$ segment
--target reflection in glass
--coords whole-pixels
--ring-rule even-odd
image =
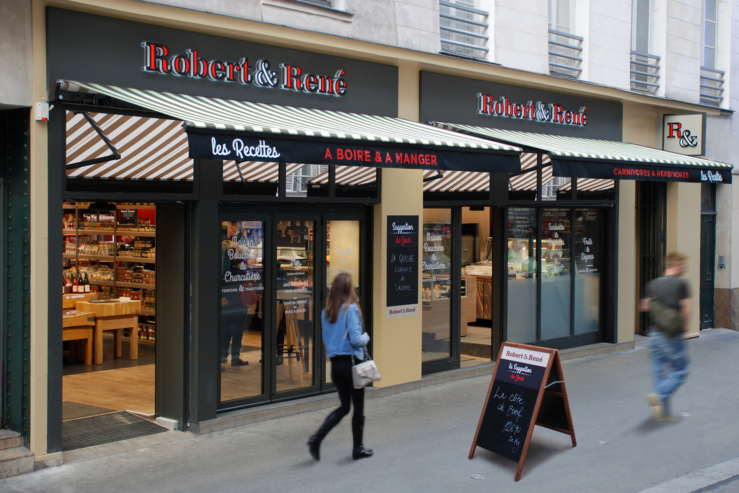
[[[601,259],[601,211],[597,209],[576,209],[575,214],[575,243],[574,247],[576,268],[575,285],[574,318],[575,334],[580,334],[599,331],[600,325]]]
[[[422,361],[428,361],[450,357],[451,313],[450,309],[451,293],[451,267],[452,247],[451,209],[424,209],[422,273]]]
[[[315,262],[314,221],[278,221],[276,233],[277,260],[276,285],[277,300],[276,317],[277,336],[275,361],[276,369],[276,392],[312,386],[313,382],[314,326],[315,302],[314,293]]]
[[[535,208],[520,208],[510,207],[508,213],[508,293],[507,300],[508,326],[507,340],[511,342],[528,343],[536,341],[536,322],[537,305],[536,272],[537,268],[536,258],[537,217]]]
[[[326,298],[334,279],[339,273],[347,273],[351,276],[355,290],[361,299],[361,294],[359,289],[360,273],[359,267],[360,257],[360,222],[351,220],[333,220],[327,221],[326,242]],[[326,361],[326,381],[331,383],[331,363],[327,356]]]
[[[460,308],[461,326],[461,368],[490,362],[492,355],[492,278],[493,274],[492,253],[492,239],[490,229],[490,207],[475,211],[466,206],[462,211],[462,271],[461,276],[462,288]]]
[[[547,340],[570,336],[571,260],[571,232],[570,209],[551,209],[542,210],[542,239],[541,254],[542,258],[541,271],[542,280],[541,293],[541,313],[546,315],[541,317],[541,340]]]
[[[260,395],[264,393],[262,386],[264,279],[263,252],[264,225],[262,221],[223,221],[222,226],[221,251],[221,322],[220,326],[221,402]]]

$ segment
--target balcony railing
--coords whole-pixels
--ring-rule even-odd
[[[631,83],[631,91],[654,95],[660,86],[660,57],[635,51],[631,51],[630,71]]]
[[[488,51],[487,42],[489,38],[485,33],[489,27],[488,22],[489,13],[475,8],[465,3],[457,3],[450,1],[440,0],[440,31],[442,52],[446,52],[475,58],[484,59]]]
[[[703,104],[719,107],[724,98],[723,95],[724,90],[723,87],[725,76],[725,72],[704,67],[701,67],[700,88],[700,101]]]
[[[550,75],[566,78],[578,79],[582,71],[580,67],[582,60],[582,46],[583,38],[565,32],[549,29],[549,49],[548,47]]]

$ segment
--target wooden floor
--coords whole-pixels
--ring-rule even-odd
[[[75,402],[115,410],[129,410],[146,414],[153,414],[155,410],[155,364],[141,366],[63,376],[63,400]]]

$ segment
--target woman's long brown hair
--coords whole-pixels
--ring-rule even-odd
[[[329,294],[326,307],[326,315],[330,323],[336,323],[342,306],[348,308],[350,304],[355,304],[359,309],[359,298],[355,292],[352,280],[350,275],[346,273],[342,273],[337,275],[332,283]]]

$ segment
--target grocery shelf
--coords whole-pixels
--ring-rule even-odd
[[[113,281],[101,280],[94,280],[90,279],[89,282],[90,284],[108,286],[113,286],[114,282]]]
[[[156,231],[137,231],[115,230],[117,231],[109,230],[83,230],[65,229],[62,234],[69,235],[79,234],[80,236],[89,235],[114,235],[119,237],[122,236],[149,237],[156,237]]]
[[[140,311],[140,315],[149,316],[153,316],[155,315],[155,311],[153,310],[147,310],[143,309]]]
[[[77,258],[80,260],[96,260],[104,262],[111,262],[115,261],[113,256],[108,256],[86,255],[81,255],[83,254],[78,255],[73,253],[64,253],[62,257],[72,259]]]
[[[116,236],[125,236],[148,237],[156,237],[156,231],[133,231],[121,230],[117,230]]]
[[[116,284],[117,287],[120,287],[136,289],[152,290],[156,289],[154,284],[137,283],[127,282],[123,282],[117,281]]]
[[[118,255],[116,258],[117,261],[127,262],[140,263],[148,263],[152,264],[156,262],[155,258],[130,257],[123,256]]]

